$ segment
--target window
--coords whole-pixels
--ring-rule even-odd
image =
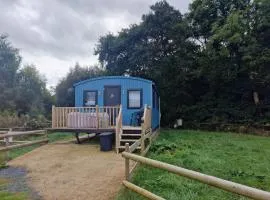
[[[142,90],[128,90],[128,108],[133,109],[138,109],[142,107]]]
[[[97,105],[97,91],[95,90],[93,91],[84,91],[84,106],[93,106]]]

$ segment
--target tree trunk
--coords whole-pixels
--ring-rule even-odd
[[[254,91],[253,94],[253,98],[255,105],[258,105],[259,103],[259,97],[258,92]]]

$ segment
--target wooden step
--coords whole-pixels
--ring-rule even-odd
[[[139,139],[120,139],[120,142],[135,142]]]
[[[139,126],[124,126],[123,125],[122,130],[141,130],[143,129]]]
[[[121,136],[137,136],[141,137],[141,134],[121,134]]]
[[[119,148],[124,149],[125,149],[125,146],[119,146]],[[140,145],[139,147],[135,148],[137,149],[141,149]]]

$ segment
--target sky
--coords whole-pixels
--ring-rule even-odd
[[[48,86],[55,86],[61,78],[65,76],[70,67],[74,66],[76,62],[83,66],[88,66],[98,64],[97,56],[92,55],[99,38],[109,32],[116,33],[122,29],[128,27],[130,24],[139,23],[142,15],[150,11],[149,7],[155,3],[155,0],[0,0],[0,34],[4,33],[9,35],[9,39],[14,47],[18,48],[23,59],[21,65],[30,64],[34,64],[38,69],[47,79]],[[168,3],[178,9],[183,13],[187,12],[189,4],[192,0],[167,0]]]

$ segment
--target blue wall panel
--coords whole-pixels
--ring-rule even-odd
[[[78,107],[83,106],[83,94],[84,90],[98,90],[98,106],[104,106],[104,101],[103,97],[104,91],[104,86],[111,85],[121,85],[121,101],[123,112],[123,125],[129,125],[130,123],[132,113],[140,110],[138,109],[127,109],[127,91],[131,89],[142,89],[142,93],[143,99],[142,108],[146,104],[152,107],[152,82],[148,80],[133,77],[113,76],[106,76],[108,77],[103,77],[91,79],[75,84],[75,106]],[[152,125],[154,128],[158,126],[159,120],[159,116],[157,116],[157,111],[153,110]]]

